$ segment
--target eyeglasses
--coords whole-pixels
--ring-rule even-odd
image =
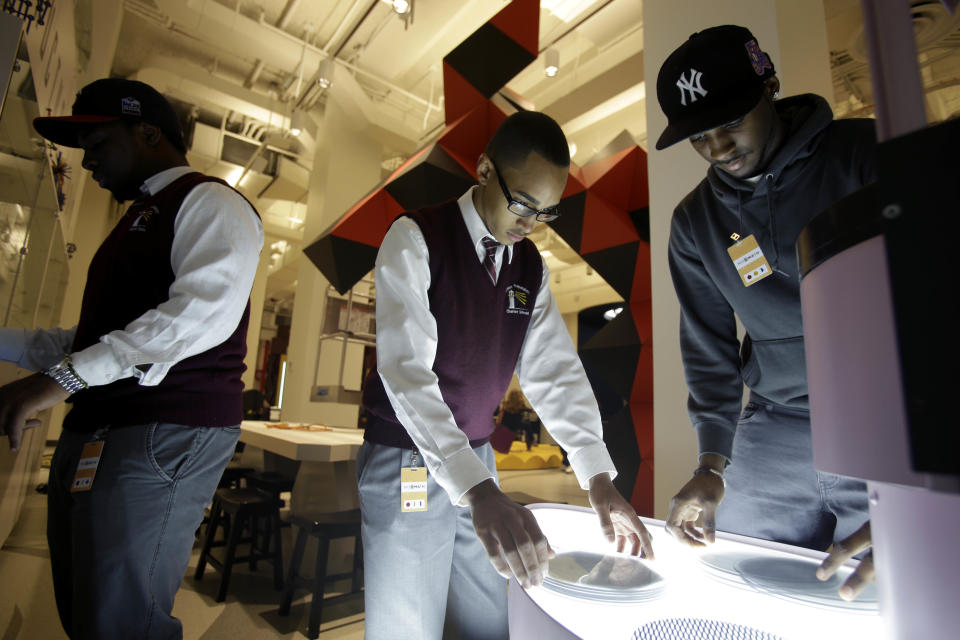
[[[508,202],[508,210],[519,217],[525,218],[536,215],[536,220],[544,222],[549,222],[557,219],[560,215],[559,205],[555,205],[541,210],[536,209],[514,198],[510,192],[504,180],[500,171],[491,159],[491,163],[497,175],[498,182],[505,197]]]

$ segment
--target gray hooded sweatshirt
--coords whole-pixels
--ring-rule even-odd
[[[743,383],[763,400],[795,409],[808,410],[808,403],[799,290],[800,281],[795,246],[798,235],[814,216],[846,195],[875,180],[876,137],[872,119],[835,120],[827,102],[817,95],[805,94],[776,101],[776,109],[786,128],[783,144],[756,183],[739,180],[710,166],[706,178],[677,206],[672,219],[669,246],[669,266],[681,308],[680,333],[682,355],[689,392],[688,410],[699,439],[700,453],[716,453],[731,458],[735,431],[741,407]],[[749,287],[745,287],[727,251],[733,233],[755,237],[774,273]],[[742,345],[738,343],[734,313],[741,319],[747,333]]]

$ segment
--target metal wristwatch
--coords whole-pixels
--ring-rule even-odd
[[[78,375],[74,369],[69,354],[62,361],[48,368],[42,370],[41,373],[52,379],[71,395],[83,389],[87,388],[87,383]]]

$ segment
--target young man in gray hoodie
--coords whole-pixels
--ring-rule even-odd
[[[686,138],[710,166],[705,179],[676,207],[671,224],[669,265],[681,309],[680,340],[689,395],[688,410],[699,439],[699,460],[691,478],[673,498],[666,528],[676,539],[694,546],[713,541],[715,529],[821,550],[852,536],[868,519],[866,486],[859,480],[818,472],[813,465],[795,242],[801,230],[820,211],[874,179],[875,134],[872,120],[835,120],[826,100],[810,93],[778,100],[779,84],[773,64],[747,29],[727,24],[697,33],[668,57],[657,76],[657,95],[669,123],[655,146],[660,150]],[[744,383],[751,390],[748,404],[740,411]],[[742,342],[738,340],[735,315],[747,330]],[[694,524],[702,516],[702,530]]]

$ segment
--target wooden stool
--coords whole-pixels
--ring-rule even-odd
[[[298,528],[298,533],[288,575],[286,589],[278,613],[282,616],[288,616],[295,589],[299,586],[312,587],[313,593],[310,612],[307,637],[313,639],[318,638],[324,602],[331,603],[360,592],[362,588],[360,573],[362,561],[361,514],[359,508],[350,511],[332,512],[317,515],[314,519],[293,516],[291,521]],[[327,569],[330,541],[334,539],[354,536],[355,540],[352,572],[339,574],[327,575]],[[299,576],[299,570],[308,537],[317,537],[319,545],[316,559],[314,579],[309,580]],[[351,577],[351,592],[342,595],[324,598],[324,586],[326,582],[343,579]]]
[[[273,496],[253,488],[217,489],[211,509],[211,514],[195,574],[196,581],[202,579],[207,562],[221,570],[222,576],[216,601],[221,602],[225,600],[233,565],[239,562],[249,562],[251,570],[255,570],[257,560],[264,559],[273,562],[275,589],[283,589],[281,537],[280,533],[279,504]],[[258,524],[261,519],[267,521],[262,545],[258,546]],[[236,550],[239,543],[250,543],[250,550],[247,556],[236,556]],[[225,546],[225,555],[222,561],[216,558],[211,552],[212,547]],[[222,523],[224,531],[224,541],[216,541],[216,530]],[[248,537],[241,537],[245,527],[251,532]],[[269,549],[272,538],[273,550]]]

